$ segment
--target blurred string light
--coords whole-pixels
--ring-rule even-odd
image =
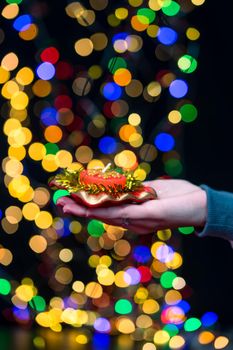
[[[194,122],[199,114],[190,97],[189,77],[198,68],[198,58],[189,47],[201,37],[198,29],[187,25],[179,27],[180,13],[182,18],[195,7],[203,4],[205,0],[195,0],[180,3],[172,0],[150,0],[146,6],[142,0],[130,0],[126,3],[112,6],[108,0],[90,0],[84,3],[74,1],[65,6],[64,12],[80,31],[73,43],[73,56],[68,58],[61,48],[37,41],[39,31],[41,14],[34,18],[38,11],[32,4],[28,13],[23,13],[22,0],[7,0],[1,11],[2,18],[10,23],[19,40],[37,42],[37,51],[29,66],[24,66],[22,56],[13,48],[1,56],[0,74],[1,94],[5,102],[1,110],[5,120],[3,130],[8,146],[7,156],[2,160],[4,184],[8,191],[11,203],[6,209],[3,202],[0,213],[3,232],[18,239],[19,229],[26,221],[32,225],[31,233],[28,237],[28,248],[41,262],[37,267],[37,273],[54,293],[50,300],[40,294],[37,276],[25,277],[19,282],[5,276],[0,277],[0,295],[11,303],[10,314],[15,321],[23,325],[29,325],[32,320],[42,327],[61,333],[64,325],[70,325],[77,331],[75,341],[79,345],[87,344],[92,337],[94,346],[109,346],[109,334],[118,332],[124,336],[130,334],[132,338],[119,338],[119,345],[124,347],[129,342],[143,340],[142,350],[153,350],[165,346],[174,349],[184,348],[189,341],[186,333],[197,334],[199,344],[212,344],[216,350],[228,346],[229,340],[224,336],[216,336],[212,329],[218,318],[214,312],[207,312],[199,319],[189,314],[191,306],[184,296],[190,297],[190,290],[178,272],[184,260],[181,255],[171,244],[172,233],[170,229],[158,231],[152,244],[136,237],[122,228],[104,224],[97,220],[90,220],[87,226],[78,218],[56,217],[51,203],[70,193],[63,190],[55,191],[52,199],[46,184],[35,185],[33,174],[27,168],[25,160],[29,160],[44,174],[50,175],[63,168],[76,170],[83,166],[90,168],[104,168],[109,162],[126,170],[131,170],[142,182],[150,174],[153,164],[161,157],[165,174],[172,176],[180,176],[182,172],[182,161],[177,149],[177,124]],[[153,141],[147,141],[143,131],[148,105],[159,103],[164,95],[169,97],[167,117],[163,129],[150,134]],[[66,237],[72,235],[77,243],[88,245],[90,255],[87,263],[95,275],[95,280],[85,283],[78,278],[72,266],[77,256],[74,243],[71,248],[66,246]],[[143,80],[137,70],[150,68],[138,66],[138,56],[142,56],[147,37],[155,55],[149,59],[160,61],[165,69],[155,67]],[[0,243],[0,263],[5,270],[17,260],[16,253]],[[33,339],[35,347],[42,348],[46,345],[41,336]],[[178,230],[186,236],[194,231],[194,227],[182,227]],[[0,41],[8,40],[8,30],[0,30]],[[106,17],[107,26],[98,26],[99,15]],[[188,45],[184,48],[180,43],[183,34]],[[92,327],[94,334],[88,333],[83,326]],[[138,101],[146,107],[142,110],[137,107]],[[175,62],[173,70],[166,62]]]

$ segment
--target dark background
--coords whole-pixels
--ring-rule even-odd
[[[201,33],[199,63],[199,67],[196,75],[197,79],[196,103],[199,111],[198,119],[191,125],[186,126],[184,134],[184,144],[185,178],[197,184],[206,184],[215,189],[233,192],[233,169],[232,164],[233,160],[232,123],[233,114],[232,95],[232,87],[233,75],[231,67],[232,61],[230,50],[232,38],[232,21],[231,14],[232,6],[229,2],[228,10],[217,2],[209,0],[192,14],[193,24],[199,28]],[[210,310],[218,313],[222,327],[228,327],[233,326],[233,304],[232,300],[233,292],[232,274],[233,260],[233,251],[228,241],[216,238],[199,238],[191,236],[183,238],[184,269],[184,274],[188,282],[193,288],[195,293],[192,305],[200,313]]]

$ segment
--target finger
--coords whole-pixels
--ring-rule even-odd
[[[63,206],[67,204],[75,204],[75,201],[71,198],[66,196],[62,196],[64,197],[61,197],[57,200],[56,205]]]
[[[64,204],[63,208],[63,212],[65,213],[74,215],[80,217],[87,217],[87,208],[78,204],[74,201],[71,202],[73,203],[69,202],[68,204]]]

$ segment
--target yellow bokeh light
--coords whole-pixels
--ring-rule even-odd
[[[203,4],[204,4],[205,0],[191,0],[191,1],[194,5],[199,6]]]
[[[28,67],[24,67],[17,72],[16,79],[17,82],[22,85],[28,85],[32,82],[34,78],[34,74],[32,70]]]
[[[86,285],[85,290],[85,294],[89,297],[95,299],[97,299],[101,297],[103,293],[103,289],[101,285],[99,283],[95,282],[90,282]]]
[[[100,271],[99,270],[98,276],[97,278],[100,284],[105,286],[109,286],[113,284],[115,280],[115,276],[113,271],[109,269],[105,268]]]
[[[160,240],[165,241],[169,240],[171,237],[172,233],[170,229],[167,229],[163,230],[159,230],[157,231],[157,235]]]
[[[9,184],[8,188],[9,192],[12,196],[17,198],[18,197],[22,195],[29,189],[30,185],[29,179],[25,176],[24,175],[20,175],[15,178],[13,178]]]
[[[185,344],[185,340],[182,336],[178,335],[176,335],[172,337],[169,342],[169,345],[171,349],[179,349],[179,350],[183,348]]]
[[[15,293],[17,297],[23,301],[28,302],[32,299],[34,295],[34,291],[32,286],[27,285],[23,284],[16,289]]]
[[[115,15],[119,20],[123,20],[127,18],[128,16],[128,9],[126,8],[120,7],[122,8],[117,8],[115,11]]]
[[[142,350],[157,350],[156,346],[152,343],[145,343],[142,348]]]
[[[28,105],[29,101],[28,95],[25,93],[21,91],[17,91],[19,92],[14,93],[12,97],[10,102],[12,107],[17,110],[21,110],[25,109]]]
[[[196,28],[190,27],[186,30],[186,35],[188,39],[193,41],[198,40],[200,36],[200,33]]]
[[[133,174],[133,175],[137,180],[144,181],[146,179],[147,175],[146,171],[144,169],[140,168],[139,168],[135,170]]]
[[[151,327],[153,324],[153,322],[150,316],[146,315],[141,314],[143,315],[138,316],[136,320],[136,326],[140,328],[144,328],[145,329]]]
[[[88,38],[83,38],[76,41],[75,46],[75,50],[77,53],[78,54],[83,57],[89,56],[92,52],[94,48],[93,42]]]
[[[157,36],[159,32],[159,26],[154,24],[150,25],[149,25],[147,29],[147,32],[148,36],[152,37],[153,38],[157,37]]]
[[[137,166],[137,158],[134,152],[133,152],[129,150],[124,150],[115,156],[114,160],[117,166],[121,167],[125,169],[131,169]]]
[[[23,206],[22,211],[24,218],[30,221],[33,221],[40,211],[40,210],[39,206],[35,203],[31,202],[32,203],[28,203]]]
[[[17,119],[21,122],[26,120],[28,116],[27,109],[21,110],[16,110],[13,108],[11,108],[10,113],[10,117],[13,118]]]
[[[42,229],[46,229],[52,225],[53,219],[51,214],[47,211],[41,211],[36,215],[35,220],[35,222],[38,227]]]
[[[19,62],[18,57],[14,52],[11,52],[4,56],[1,62],[1,66],[7,70],[10,71],[15,70],[13,69],[17,68]]]
[[[82,228],[82,226],[80,222],[76,221],[72,221],[69,225],[69,229],[73,234],[77,234],[81,232]]]
[[[134,322],[130,319],[125,317],[121,317],[117,319],[116,323],[116,327],[118,330],[120,332],[124,334],[130,334],[134,332],[135,330],[135,326]]]
[[[73,160],[72,155],[69,151],[63,150],[61,150],[57,152],[55,156],[55,160],[57,164],[60,168],[66,168],[70,166]]]
[[[20,222],[22,218],[22,212],[20,208],[16,206],[9,206],[5,211],[5,215],[7,220],[12,224],[15,224]]]
[[[166,266],[170,269],[178,269],[183,263],[183,259],[181,255],[177,252],[175,252],[172,257],[172,259],[168,259],[170,260],[166,262]]]
[[[156,332],[154,336],[154,343],[157,345],[164,345],[170,340],[170,336],[169,335],[166,331],[162,330],[160,330]]]
[[[3,8],[2,12],[2,16],[7,19],[12,19],[16,17],[18,15],[19,11],[19,6],[17,4],[13,3],[8,5],[7,5]]]
[[[159,96],[160,95],[162,90],[161,85],[157,82],[150,82],[152,83],[148,84],[147,89],[146,87],[147,91],[147,92],[150,96],[155,97]]]
[[[45,251],[47,247],[47,243],[46,239],[42,236],[38,235],[35,235],[31,237],[29,241],[29,245],[30,247],[34,252],[39,254],[44,252]]]
[[[141,122],[141,118],[139,114],[135,113],[131,113],[128,118],[128,121],[130,125],[134,126],[138,126]]]
[[[140,147],[143,143],[143,139],[142,135],[136,132],[136,133],[131,134],[129,138],[129,143],[132,147],[136,148]]]
[[[166,294],[165,296],[165,300],[168,305],[174,305],[178,303],[178,302],[182,300],[182,296],[181,293],[175,290],[169,290]]]
[[[77,336],[76,337],[75,339],[78,344],[83,344],[81,345],[87,344],[89,340],[87,336],[83,334],[81,334]]]
[[[15,129],[21,128],[21,122],[16,119],[13,118],[9,119],[5,122],[3,130],[6,135],[9,135],[12,130],[17,130]]]
[[[5,265],[3,266],[7,266],[10,265],[13,259],[13,256],[10,250],[9,249],[3,248],[0,247],[0,264]]]
[[[143,312],[147,314],[153,314],[159,311],[160,307],[157,301],[152,299],[148,299],[143,303],[142,308]]]
[[[72,286],[73,290],[77,292],[78,293],[82,293],[84,291],[85,287],[84,283],[81,281],[75,281]]]
[[[180,112],[178,111],[174,111],[176,110],[172,111],[168,114],[168,120],[173,124],[177,124],[181,121],[182,117]]]
[[[42,160],[45,156],[46,154],[46,150],[45,146],[42,143],[36,142],[34,143],[33,143],[29,146],[28,153],[31,159],[35,160],[36,161]]]
[[[104,163],[100,160],[96,159],[92,159],[89,163],[88,162],[87,169],[103,169],[105,167]]]
[[[43,158],[42,163],[42,167],[48,172],[53,172],[57,170],[58,168],[58,164],[57,164],[55,155],[51,154],[48,154]]]
[[[126,272],[122,271],[118,271],[115,276],[115,285],[120,288],[125,288],[129,286],[131,281],[131,278],[130,277]]]
[[[19,91],[19,87],[17,83],[15,81],[11,80],[7,82],[3,85],[1,92],[2,96],[6,98],[7,99],[11,99],[13,95]]]
[[[214,342],[214,348],[217,349],[222,349],[226,347],[229,343],[229,339],[227,337],[223,336],[220,336],[216,338]]]
[[[6,162],[5,169],[6,174],[10,176],[11,177],[15,177],[22,174],[23,170],[23,164],[19,161],[16,159],[10,159],[10,160]]]
[[[65,248],[61,250],[59,254],[60,261],[61,259],[64,262],[70,262],[73,258],[73,254],[71,250],[69,249]]]
[[[11,146],[8,149],[8,155],[10,158],[14,158],[20,161],[24,159],[26,155],[26,150],[24,146],[15,147]]]
[[[2,84],[6,82],[10,78],[10,74],[8,70],[1,66],[0,67],[0,84]]]
[[[8,136],[8,143],[14,147],[21,146],[25,145],[30,143],[32,139],[32,135],[31,131],[27,128],[26,127],[22,127],[11,131]]]

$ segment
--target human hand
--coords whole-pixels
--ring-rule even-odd
[[[87,208],[78,204],[69,197],[61,197],[56,203],[64,208],[62,212],[72,214],[79,217],[93,218],[100,220],[110,225],[121,226],[130,230],[136,233],[143,234],[152,232],[159,229],[174,228],[185,226],[195,226],[199,227],[204,226],[207,214],[207,200],[205,191],[189,182],[184,180],[163,179],[161,180],[148,181],[143,184],[152,187],[157,191],[158,199],[145,202],[141,204],[130,204],[105,208]]]

